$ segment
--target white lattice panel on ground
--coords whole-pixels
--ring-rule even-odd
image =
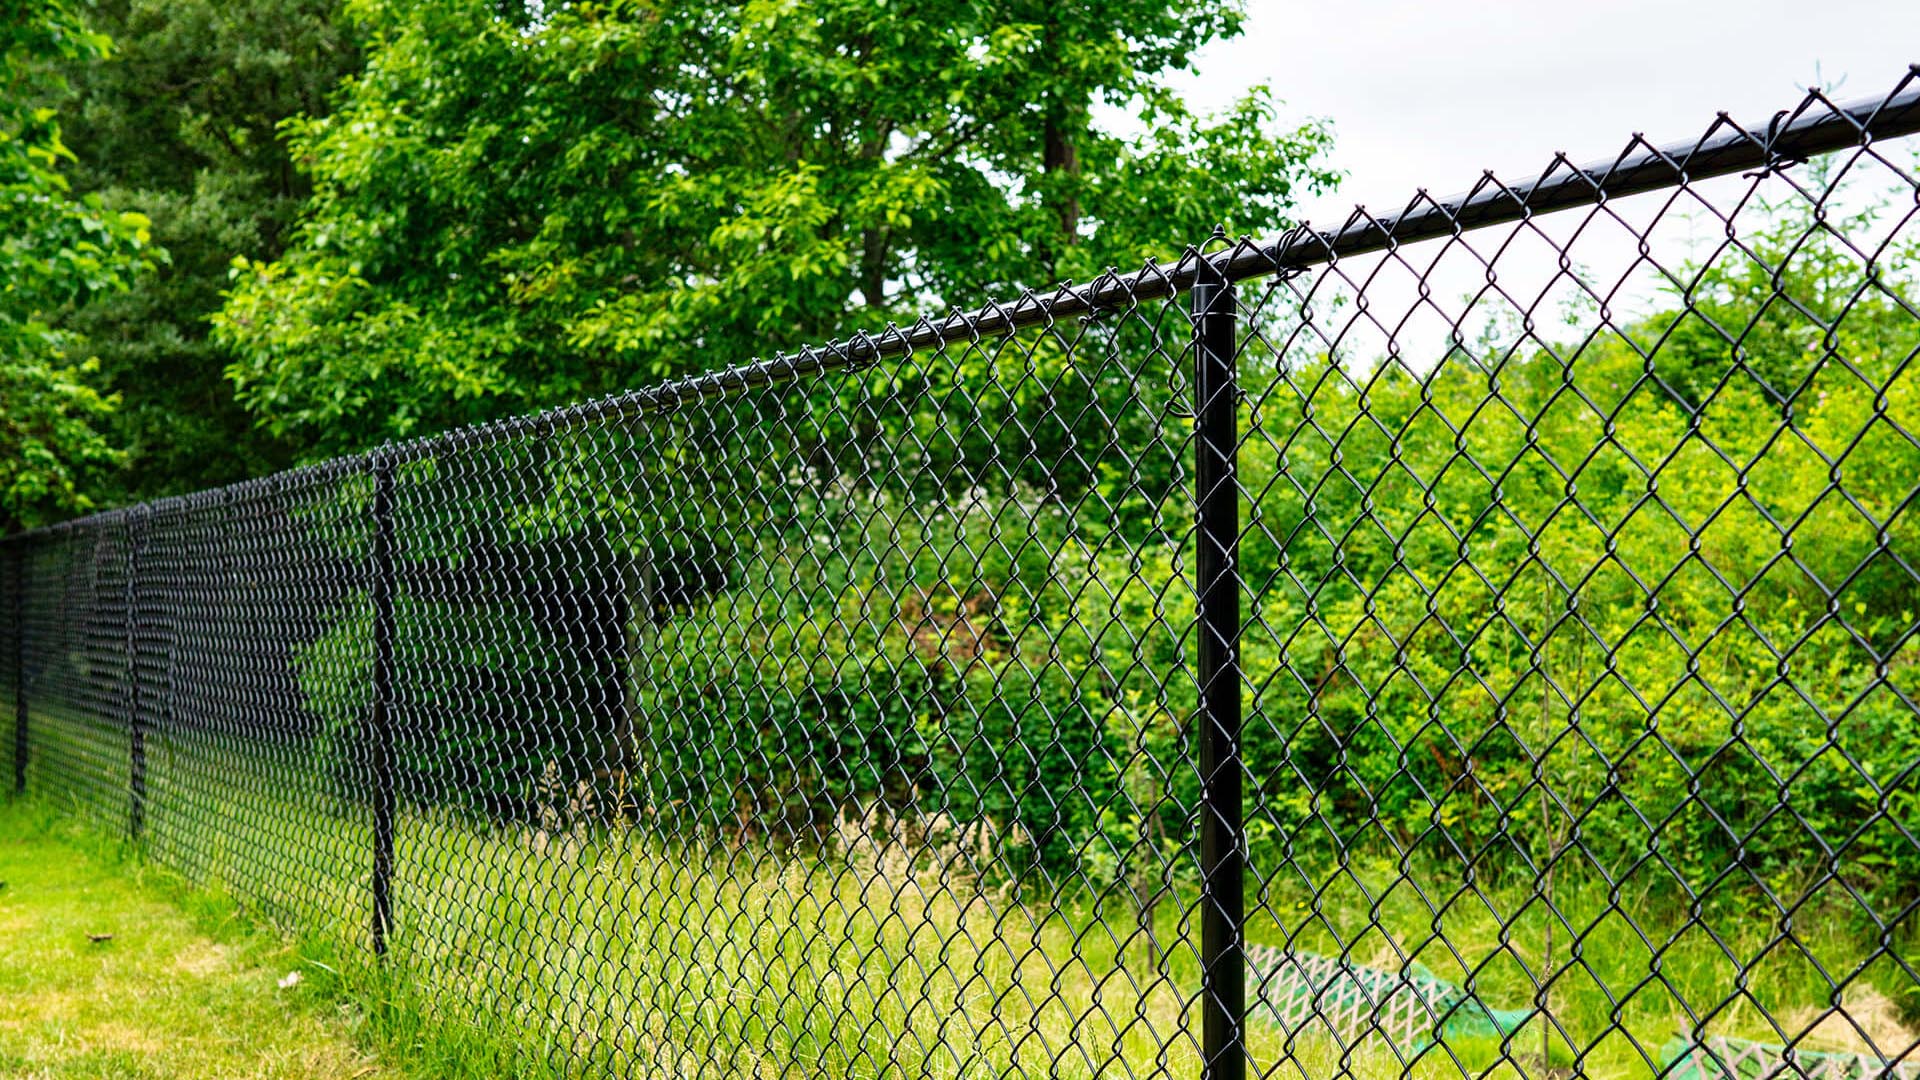
[[[1380,1035],[1400,1048],[1416,1048],[1432,1041],[1436,1031],[1465,1001],[1464,993],[1434,978],[1413,974],[1378,971],[1340,958],[1290,952],[1277,946],[1254,946],[1246,949],[1252,995],[1258,1011],[1290,1033],[1297,1033],[1316,1022],[1325,1025],[1339,1041],[1347,1045]]]
[[[1784,1047],[1723,1036],[1713,1036],[1697,1041],[1679,1055],[1667,1075],[1673,1080],[1772,1080],[1799,1076],[1811,1080],[1920,1080],[1920,1064],[1912,1061],[1887,1062],[1868,1054],[1805,1051],[1791,1052]]]

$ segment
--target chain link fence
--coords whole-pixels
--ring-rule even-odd
[[[1920,639],[1920,260],[1915,260],[1920,73],[1885,95],[1843,106],[1818,93],[1756,130],[1720,118],[1698,140],[1579,167],[1558,158],[1538,177],[1261,243],[1214,241],[1178,261],[602,400],[69,523],[4,541],[0,676],[15,728],[0,744],[16,788],[131,835],[148,855],[289,929],[370,957],[443,1022],[483,1034],[501,1072],[768,1077],[1920,1076],[1920,974],[1912,966],[1920,892]]]

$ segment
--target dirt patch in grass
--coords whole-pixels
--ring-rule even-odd
[[[232,952],[230,948],[215,942],[204,940],[191,943],[177,954],[173,962],[174,969],[184,975],[197,978],[205,978],[228,971],[232,963]]]

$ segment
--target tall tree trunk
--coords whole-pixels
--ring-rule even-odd
[[[891,236],[891,230],[885,227],[874,227],[863,230],[861,262],[859,284],[864,302],[868,307],[879,308],[884,306],[884,291]]]
[[[863,296],[863,302],[870,308],[884,307],[887,271],[890,260],[892,239],[891,228],[883,224],[875,224],[862,229],[860,263],[858,284]],[[893,134],[893,125],[889,122],[876,125],[873,134],[859,145],[858,154],[868,169],[883,169],[885,153]]]
[[[1062,247],[1072,246],[1077,238],[1077,228],[1081,210],[1078,194],[1073,188],[1080,171],[1074,133],[1084,125],[1085,107],[1077,103],[1059,106],[1049,112],[1044,129],[1043,168],[1047,175],[1064,174],[1067,179],[1068,190],[1057,204]]]

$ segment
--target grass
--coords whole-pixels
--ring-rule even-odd
[[[242,1078],[308,1080],[397,1076],[357,1045],[351,1019],[303,985],[279,986],[280,979],[301,966],[295,951],[277,936],[259,934],[206,903],[196,913],[180,906],[174,883],[54,820],[42,808],[16,803],[0,807],[0,995],[0,1075],[30,1080],[97,1078]]]
[[[1198,1075],[1197,897],[1171,896],[1154,915],[1155,955],[1125,905],[971,879],[960,840],[899,844],[865,823],[847,822],[834,857],[781,855],[753,845],[696,847],[666,844],[644,830],[485,828],[446,812],[404,812],[396,834],[396,927],[387,963],[368,959],[370,829],[363,809],[331,801],[309,760],[285,747],[242,753],[232,738],[150,743],[147,854],[300,939],[299,955],[314,993],[358,1002],[365,1032],[431,1076],[503,1075],[1069,1077]],[[1630,879],[1614,889],[1570,871],[1553,884],[1554,922],[1529,881],[1462,886],[1442,868],[1331,866],[1290,874],[1254,863],[1266,886],[1249,898],[1249,937],[1395,969],[1409,957],[1502,1008],[1532,1004],[1534,975],[1553,956],[1552,1032],[1536,1019],[1510,1039],[1463,1039],[1411,1052],[1253,1022],[1249,1050],[1258,1074],[1277,1078],[1571,1075],[1638,1080],[1658,1073],[1662,1045],[1688,1029],[1820,1049],[1904,1051],[1911,1042],[1917,988],[1837,895],[1818,899],[1788,922],[1707,904],[1693,914],[1655,880]],[[68,780],[70,809],[108,824],[124,819],[112,746],[73,743],[35,759]],[[1894,954],[1911,952],[1910,926],[1890,935]],[[1852,1020],[1827,1012],[1837,997]]]

